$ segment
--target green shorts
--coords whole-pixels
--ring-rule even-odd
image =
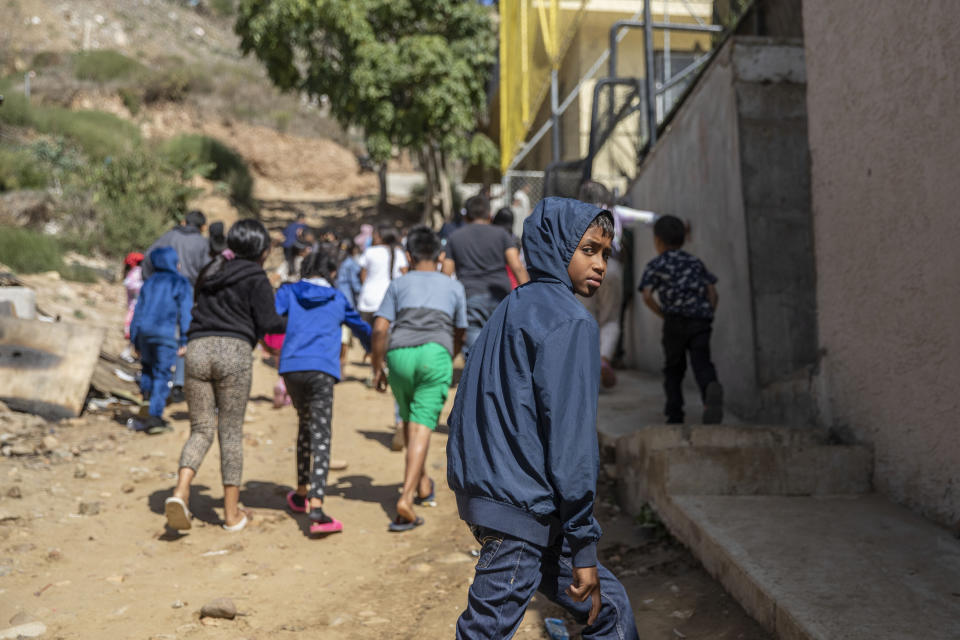
[[[431,342],[419,346],[393,349],[387,352],[386,359],[389,369],[388,380],[398,406],[399,414],[402,420],[414,422],[435,430],[441,412],[447,397],[453,374],[452,359],[447,349],[438,343]]]

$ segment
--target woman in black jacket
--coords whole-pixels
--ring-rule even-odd
[[[242,473],[243,421],[252,379],[252,349],[266,333],[284,333],[286,321],[275,312],[273,290],[262,267],[270,248],[270,236],[263,224],[253,219],[239,220],[231,227],[227,237],[228,250],[218,256],[203,269],[197,279],[192,320],[188,333],[185,392],[190,414],[191,433],[182,450],[177,486],[164,505],[168,525],[176,530],[191,528],[188,504],[190,484],[212,443],[215,432],[219,435],[222,480],[224,487],[224,530],[241,531],[248,522],[247,514],[239,506],[239,489]]]

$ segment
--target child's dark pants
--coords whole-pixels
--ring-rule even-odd
[[[710,343],[712,328],[712,321],[708,319],[692,318],[675,315],[666,315],[664,319],[662,341],[665,356],[664,377],[664,386],[666,397],[665,415],[668,423],[682,423],[684,419],[683,407],[684,403],[682,388],[688,351],[693,374],[703,397],[708,384],[717,380],[717,374],[711,358]]]
[[[570,612],[579,623],[585,624],[592,605],[592,598],[576,603],[565,591],[572,583],[572,562],[570,546],[558,540],[552,547],[543,548],[487,528],[473,525],[471,529],[482,547],[473,584],[469,589],[468,606],[457,622],[456,635],[457,640],[507,639],[513,636],[535,591],[541,593]],[[596,621],[584,629],[582,637],[588,640],[600,639],[635,640],[638,636],[630,603],[623,587],[610,571],[598,564],[602,605]]]
[[[157,417],[162,416],[170,390],[168,385],[172,377],[172,369],[177,360],[177,346],[175,342],[161,341],[153,341],[148,338],[141,338],[139,348],[141,357],[142,371],[140,382],[141,391],[150,397],[149,410],[149,415]]]
[[[329,467],[332,424],[333,392],[336,379],[331,375],[318,371],[300,371],[283,374],[285,385],[298,414],[299,426],[297,445],[297,482],[301,485],[309,485],[308,497],[323,500]]]

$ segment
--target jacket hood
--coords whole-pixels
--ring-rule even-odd
[[[307,309],[313,308],[324,305],[336,298],[338,291],[330,286],[323,286],[304,280],[288,285],[301,306]]]
[[[227,260],[219,256],[201,271],[197,288],[202,291],[215,291],[235,284],[248,278],[260,276],[265,276],[263,269],[258,263],[249,260],[241,259]]]
[[[592,220],[604,210],[595,206],[574,199],[554,197],[549,197],[540,201],[524,223],[522,243],[528,270],[532,281],[552,280],[560,282],[572,290],[572,284],[567,269],[578,244]]]
[[[178,264],[179,260],[177,251],[172,247],[160,247],[150,252],[150,257],[151,263],[155,271],[178,272]]]

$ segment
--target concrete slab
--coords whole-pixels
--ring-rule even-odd
[[[105,329],[69,323],[49,323],[0,317],[0,399],[14,409],[38,414],[50,419],[58,419],[77,416],[82,411],[91,380],[106,333]]]
[[[960,540],[904,508],[874,495],[811,498],[767,496],[674,496],[659,513],[673,533],[694,551],[710,573],[717,577],[752,616],[783,640],[902,640],[910,637],[931,640],[955,640],[960,637]]]
[[[870,491],[871,451],[862,447],[837,447],[823,446],[827,436],[824,430],[794,428],[782,426],[736,424],[732,425],[652,425],[616,440],[617,487],[621,506],[632,514],[638,514],[645,503],[653,503],[657,508],[673,494],[754,494],[799,495]]]
[[[11,286],[12,287],[0,287],[0,302],[9,301],[13,306],[16,316],[21,319],[30,320],[36,319],[36,294],[31,288]]]

